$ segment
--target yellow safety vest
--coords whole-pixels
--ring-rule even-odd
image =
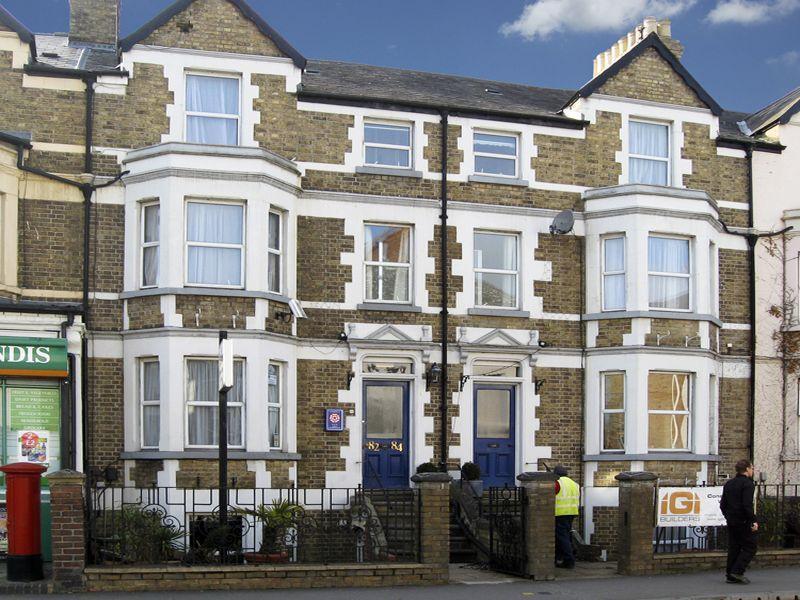
[[[579,515],[580,486],[577,483],[568,477],[563,476],[558,479],[560,489],[555,500],[555,516]]]

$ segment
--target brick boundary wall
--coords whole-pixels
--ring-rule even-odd
[[[535,580],[551,580],[555,578],[555,482],[557,478],[553,472],[527,472],[521,474],[517,477],[526,494],[526,503],[523,509],[526,511],[525,536],[527,559],[527,575]]]
[[[52,571],[54,591],[77,591],[83,589],[86,548],[86,533],[84,491],[85,475],[79,472],[70,470],[62,470],[46,476],[50,488],[51,510],[52,520],[51,524],[52,540]]]

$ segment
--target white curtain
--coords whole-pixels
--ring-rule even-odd
[[[143,249],[142,257],[143,279],[142,283],[147,286],[152,285],[156,285],[158,274],[158,257],[159,249],[158,245],[159,237],[159,205],[156,204],[152,205],[144,206],[143,241],[146,245]]]
[[[624,237],[604,239],[604,272],[618,272],[614,274],[604,274],[603,305],[604,310],[611,310],[624,309],[626,305],[625,292],[625,270]]]
[[[366,261],[382,263],[410,263],[410,228],[373,225],[365,226],[365,241],[364,248]],[[366,281],[365,286],[367,298],[388,301],[409,302],[409,291],[410,267],[400,266],[386,266],[382,265],[368,265],[365,272]]]
[[[218,360],[189,360],[187,364],[187,386],[189,445],[195,446],[214,446],[218,444]],[[242,415],[244,394],[243,363],[236,361],[234,365],[234,385],[228,394],[228,444],[236,446],[242,446]]]
[[[629,126],[629,153],[638,155],[664,158],[668,158],[668,127],[664,125],[630,121]],[[629,162],[630,172],[630,182],[658,185],[668,185],[668,161],[662,160],[652,160],[632,157]]]
[[[648,268],[650,272],[685,274],[689,274],[689,240],[650,237],[648,241]],[[664,275],[651,275],[649,277],[649,291],[650,305],[657,308],[680,309],[689,309],[689,278]]]
[[[144,404],[142,414],[143,445],[146,447],[159,447],[160,429],[160,384],[159,363],[155,361],[142,362],[143,375],[142,380],[142,400]]]
[[[207,113],[234,116],[239,115],[239,83],[237,79],[229,78],[188,75],[186,81],[186,104],[188,112]],[[187,141],[209,144],[234,145],[238,144],[238,120],[234,118],[226,118],[203,115],[187,115]]]
[[[216,204],[192,202],[188,204],[187,215],[187,238],[189,242],[188,257],[188,282],[196,284],[241,285],[242,279],[241,267],[242,249],[191,245],[193,241],[209,244],[243,244],[243,207],[239,205]]]

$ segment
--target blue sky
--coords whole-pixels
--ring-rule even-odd
[[[590,79],[593,58],[647,15],[671,17],[673,34],[687,48],[682,62],[723,108],[753,112],[800,84],[800,0],[402,0],[250,0],[250,4],[305,56],[456,74],[542,86],[575,89]],[[37,33],[68,30],[68,0],[0,0],[18,19]],[[129,33],[169,4],[172,0],[122,0],[122,34]]]

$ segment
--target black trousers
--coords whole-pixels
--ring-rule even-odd
[[[573,553],[571,535],[572,523],[574,515],[555,516],[555,533],[556,541],[555,558],[557,562],[562,563],[566,566],[574,565],[575,561]]]
[[[743,575],[753,557],[755,556],[757,549],[757,534],[751,530],[750,526],[746,525],[736,525],[732,526],[728,526],[728,545],[727,568],[726,572],[739,575]]]

